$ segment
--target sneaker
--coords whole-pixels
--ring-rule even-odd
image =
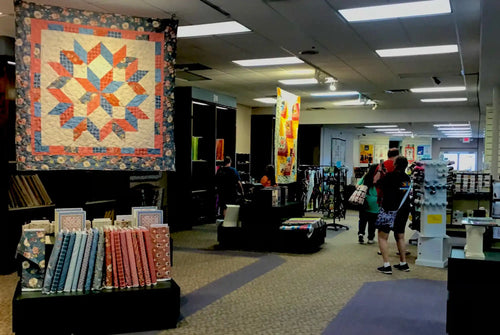
[[[379,249],[377,252],[378,255],[382,255],[382,253]]]
[[[406,249],[405,255],[407,255],[407,256],[411,254],[411,252],[407,250]],[[397,253],[396,251],[396,255],[400,255],[400,254],[399,250]]]
[[[358,241],[360,244],[364,244],[364,236],[362,234],[358,234]]]
[[[394,265],[394,269],[395,268],[401,271],[408,272],[410,271],[410,269],[407,263],[403,265],[398,264]]]
[[[391,266],[387,266],[387,267],[382,266],[377,268],[378,271],[383,273],[386,274],[392,274],[392,270]]]
[[[367,242],[367,244],[374,244],[374,240],[370,240],[370,238]]]

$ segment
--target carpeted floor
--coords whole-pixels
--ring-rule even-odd
[[[405,304],[412,305],[413,296],[419,292],[398,284],[413,279],[442,282],[446,280],[448,270],[415,265],[416,246],[408,245],[411,255],[407,258],[411,267],[411,272],[396,272],[392,275],[385,275],[377,272],[376,267],[381,265],[381,256],[377,255],[378,245],[361,245],[357,243],[357,212],[348,212],[346,219],[339,222],[351,226],[350,230],[328,231],[326,242],[318,252],[310,254],[270,253],[217,249],[216,224],[196,226],[191,230],[173,233],[174,256],[172,276],[181,288],[181,319],[175,329],[142,333],[147,334],[274,334],[325,334],[342,321],[351,301],[359,301],[359,295],[366,290],[366,285],[383,285],[389,291],[398,287],[410,295],[402,295]],[[11,334],[11,301],[16,280],[16,275],[0,276],[0,307],[1,311],[0,334]],[[395,243],[391,241],[391,263],[397,262]],[[438,303],[435,307],[443,314],[447,305]],[[411,236],[413,232],[407,231],[407,237]],[[441,333],[424,332],[429,335]],[[430,320],[419,320],[417,316],[415,322]]]

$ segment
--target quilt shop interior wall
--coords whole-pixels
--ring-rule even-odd
[[[236,123],[236,153],[250,153],[251,117],[252,109],[246,106],[238,104],[237,106]]]

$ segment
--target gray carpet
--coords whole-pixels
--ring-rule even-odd
[[[365,283],[362,287],[324,331],[323,335],[356,335],[361,334],[380,335],[418,335],[442,335],[446,334],[446,302],[447,296],[446,281],[415,279]]]

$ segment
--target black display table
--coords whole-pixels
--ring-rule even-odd
[[[252,250],[260,250],[302,252],[308,252],[317,250],[320,245],[323,244],[326,236],[326,226],[314,230],[313,236],[308,236],[308,232],[304,230],[279,230],[282,222],[291,218],[298,218],[302,217],[304,213],[302,202],[290,202],[284,205],[274,207],[270,206],[264,206],[258,203],[248,204],[240,206],[239,216],[241,223],[241,227],[225,227],[220,223],[217,228],[219,247],[226,248]]]
[[[158,330],[176,327],[180,313],[180,289],[174,280],[158,282],[155,286],[141,288],[119,289],[96,291],[88,294],[80,293],[61,293],[46,295],[39,292],[21,292],[19,283],[13,299],[12,316],[13,331],[17,334],[37,334],[41,333],[54,334],[104,334]]]
[[[462,334],[487,334],[498,333],[499,326],[497,322],[498,312],[493,306],[500,301],[499,279],[500,277],[500,252],[484,252],[485,256],[485,260],[469,259],[465,258],[463,249],[453,248],[448,263],[448,292],[446,329],[449,335]]]

